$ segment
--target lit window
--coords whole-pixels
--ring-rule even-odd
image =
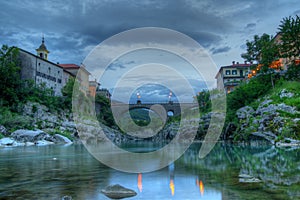
[[[230,70],[226,70],[225,73],[226,75],[230,75]]]
[[[237,75],[237,70],[232,70],[232,75]]]

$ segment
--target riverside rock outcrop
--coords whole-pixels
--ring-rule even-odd
[[[36,145],[59,144],[70,144],[75,141],[78,141],[77,131],[76,126],[73,120],[73,117],[71,112],[67,110],[51,110],[47,107],[38,103],[34,102],[27,102],[21,109],[23,113],[21,113],[24,118],[29,119],[25,129],[21,129],[15,130],[12,129],[8,130],[4,126],[0,124],[0,134],[6,137],[0,140],[0,146],[13,146]],[[63,135],[71,136],[69,138]]]
[[[59,130],[64,131],[68,131],[74,134],[76,133],[76,126],[73,120],[72,112],[68,110],[51,110],[47,107],[38,103],[34,102],[28,102],[23,106],[23,110],[22,114],[25,116],[30,117],[33,119],[33,124],[32,124],[34,128],[43,130],[45,129],[49,131],[51,129],[57,129],[59,126]]]
[[[300,126],[299,119],[298,117],[300,113],[295,107],[288,105],[284,103],[275,103],[270,99],[267,98],[260,103],[256,110],[249,106],[243,107],[237,110],[236,114],[239,121],[239,126],[236,131],[238,136],[245,140],[250,139],[262,138],[277,146],[296,146],[300,145],[299,137],[297,132]],[[280,98],[286,98],[291,97],[294,95],[286,90],[282,90],[279,94]]]

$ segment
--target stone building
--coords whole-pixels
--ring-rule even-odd
[[[21,78],[24,80],[33,80],[36,85],[45,84],[46,87],[53,90],[53,95],[57,96],[61,96],[61,89],[65,86],[68,81],[70,77],[76,78],[76,75],[80,83],[80,88],[86,95],[89,94],[89,77],[90,73],[86,70],[84,66],[79,66],[75,64],[57,64],[52,62],[48,60],[48,56],[49,52],[45,44],[44,37],[42,43],[36,50],[36,55],[33,54],[25,50],[19,48],[19,55],[21,67]]]
[[[93,97],[97,96],[96,95],[96,92],[99,88],[100,87],[100,83],[97,82],[96,79],[92,81],[89,81],[89,95]]]
[[[80,85],[80,89],[83,93],[87,95],[90,93],[89,88],[89,78],[90,74],[83,65],[79,66],[75,64],[60,64],[58,65],[64,69],[64,71],[68,72],[79,81]]]
[[[61,96],[61,90],[65,84],[64,76],[64,72],[63,68],[56,64],[52,62],[48,61],[48,56],[49,52],[46,47],[44,43],[44,37],[42,43],[38,49],[36,49],[37,55],[35,55],[25,50],[19,48],[19,55],[21,67],[21,78],[24,80],[33,80],[36,85],[45,84],[46,87],[52,89],[54,95]]]
[[[102,89],[98,89],[96,92],[96,94],[98,94],[105,97],[110,100],[111,96],[111,95],[108,89],[104,88],[100,88]]]

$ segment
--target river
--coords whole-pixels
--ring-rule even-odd
[[[194,143],[177,161],[167,167],[155,172],[139,174],[119,172],[104,165],[90,155],[83,145],[73,145],[65,146],[57,145],[24,147],[0,148],[0,199],[60,199],[66,195],[70,196],[74,199],[104,200],[109,199],[100,192],[106,186],[112,184],[120,184],[136,191],[138,195],[129,199],[135,200],[140,199],[145,200],[156,199],[163,200],[172,199],[181,200],[190,199],[215,200],[228,199],[300,199],[300,149],[285,148],[281,149],[265,145],[259,145],[253,146],[218,143],[208,156],[203,159],[198,159],[198,153],[201,143]],[[247,183],[240,181],[239,174],[250,175],[262,181],[257,183]]]

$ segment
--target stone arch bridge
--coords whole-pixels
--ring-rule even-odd
[[[167,117],[169,112],[170,112],[175,116],[179,116],[185,111],[190,110],[194,108],[196,109],[199,105],[196,103],[183,103],[173,102],[169,101],[171,102],[161,103],[146,103],[138,102],[134,104],[114,103],[112,103],[111,107],[112,107],[114,114],[116,114],[120,116],[129,111],[130,110],[142,108],[148,109],[153,111],[159,114],[160,113],[164,111]]]

